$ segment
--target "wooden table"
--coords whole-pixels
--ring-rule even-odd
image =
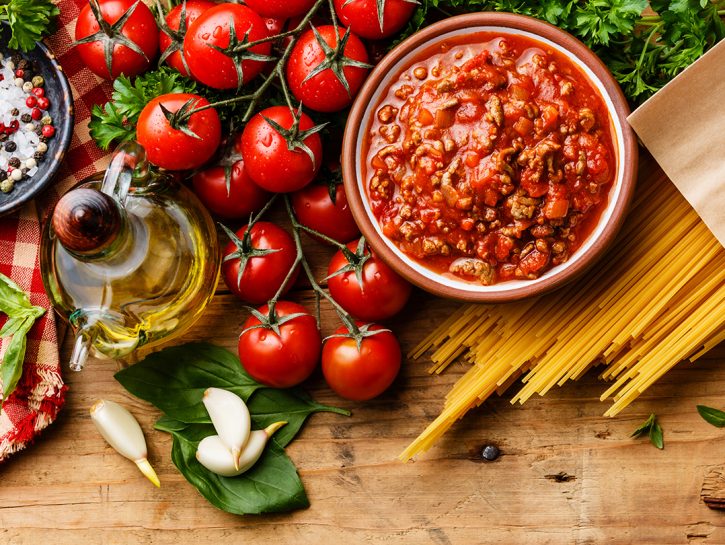
[[[350,419],[330,414],[316,414],[287,450],[298,466],[312,507],[288,515],[240,517],[226,514],[209,505],[170,463],[170,436],[151,430],[159,412],[125,392],[113,378],[116,363],[92,361],[82,374],[65,373],[70,389],[67,405],[57,423],[47,430],[37,444],[0,469],[0,543],[14,545],[43,543],[83,545],[215,543],[315,544],[400,543],[447,545],[489,544],[514,545],[545,544],[707,544],[725,544],[725,512],[708,509],[700,497],[704,480],[725,472],[725,431],[704,423],[695,410],[696,403],[725,408],[725,344],[694,365],[685,363],[672,371],[615,420],[601,416],[607,406],[598,400],[603,387],[594,373],[523,406],[511,406],[506,397],[492,399],[455,426],[434,449],[413,463],[401,464],[395,457],[438,413],[444,396],[465,367],[455,365],[439,378],[427,375],[427,361],[407,362],[393,389],[376,400],[361,405],[336,399],[318,375],[308,385],[317,400],[353,409]],[[151,459],[163,483],[158,491],[103,442],[91,424],[87,409],[99,397],[120,401],[138,417],[147,434]],[[203,318],[183,340],[204,339],[236,351],[236,338],[245,315],[238,299],[221,289]],[[458,305],[417,292],[394,327],[407,351]],[[660,452],[645,440],[633,440],[628,435],[652,412],[657,414],[664,430],[666,448]],[[497,444],[503,453],[496,462],[484,462],[479,454],[485,444]],[[317,249],[314,258],[321,278],[327,252]],[[325,333],[335,326],[335,317],[328,308],[323,315]],[[292,299],[310,304],[310,290],[297,289]],[[70,344],[66,338],[62,358],[68,359]],[[646,160],[642,168],[658,168]]]

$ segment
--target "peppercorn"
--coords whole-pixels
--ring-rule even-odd
[[[14,168],[19,168],[21,164],[20,158],[16,157],[11,157],[8,162],[8,165]]]
[[[13,190],[14,182],[12,179],[3,179],[0,183],[0,190],[4,193],[8,193]]]
[[[17,108],[13,108],[10,113],[11,113],[11,116],[18,116],[19,114],[19,110]]]
[[[9,141],[5,143],[5,150],[8,152],[14,152],[17,148],[17,146],[15,142],[13,141]]]
[[[500,450],[494,445],[488,445],[483,448],[482,453],[482,458],[487,461],[493,461],[498,458],[500,454]]]
[[[0,143],[1,143],[8,139],[8,135],[3,132],[0,132]]]
[[[24,123],[30,123],[32,120],[32,118],[30,114],[26,113],[21,115],[21,121]]]
[[[32,79],[32,83],[35,88],[43,87],[44,83],[44,79],[43,77],[38,75],[39,76],[34,76]]]
[[[4,180],[7,178],[7,174],[5,170],[0,170],[0,181]]]
[[[43,159],[45,154],[44,152],[36,151],[33,156],[37,161],[39,161]]]

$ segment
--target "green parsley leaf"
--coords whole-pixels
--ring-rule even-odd
[[[702,405],[697,405],[697,410],[703,419],[714,426],[721,428],[725,426],[725,412],[720,410],[709,407]]]
[[[10,48],[28,51],[34,49],[37,41],[41,40],[43,36],[47,34],[54,18],[60,13],[58,8],[49,0],[0,0],[0,21],[5,21],[9,23],[11,35],[8,44]]]
[[[136,124],[139,115],[148,102],[161,95],[171,93],[194,93],[197,88],[197,84],[169,67],[162,67],[157,70],[152,71],[136,77],[132,82],[128,77],[121,75],[113,83],[113,91],[111,99],[104,107],[97,106],[93,108],[89,124],[90,134],[100,148],[106,150],[114,143],[122,143],[136,138]]]

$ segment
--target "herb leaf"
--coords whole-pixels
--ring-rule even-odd
[[[25,292],[8,277],[0,273],[0,311],[8,316],[8,319],[0,331],[0,337],[12,336],[7,346],[2,360],[0,364],[0,380],[2,384],[2,400],[0,400],[0,406],[15,389],[22,375],[23,365],[26,349],[26,337],[36,320],[46,312],[44,308],[37,306],[33,306]]]
[[[641,436],[647,434],[652,444],[659,449],[663,449],[664,447],[663,432],[661,427],[657,421],[655,414],[651,414],[646,421],[637,428],[630,436],[636,438]]]
[[[210,387],[216,387],[228,390],[240,396],[245,402],[258,389],[263,387],[244,372],[237,357],[225,349],[206,343],[191,343],[185,345],[168,348],[150,355],[140,362],[116,373],[115,378],[132,394],[154,405],[170,417],[188,423],[209,423],[210,419],[201,401],[205,390]]]
[[[172,461],[186,479],[211,503],[224,511],[236,514],[255,514],[282,512],[309,507],[309,502],[295,466],[281,447],[273,440],[269,441],[262,456],[252,469],[236,477],[223,477],[210,472],[197,461],[195,456],[199,442],[205,437],[215,434],[214,428],[209,424],[186,424],[163,417],[156,423],[156,429],[170,433],[173,438]]]
[[[712,425],[720,428],[725,427],[725,412],[717,409],[702,405],[697,405],[697,410],[701,417],[706,421]]]
[[[37,41],[41,40],[43,36],[47,34],[53,20],[60,12],[58,7],[49,0],[1,0],[0,5],[0,21],[5,21],[9,23],[11,35],[8,44],[11,49],[21,49],[26,52],[34,49]]]
[[[259,390],[253,395],[249,404],[249,408],[254,425],[260,429],[264,428],[273,423],[283,420],[289,422],[273,436],[273,440],[283,447],[290,443],[310,415],[317,412],[331,412],[347,416],[351,415],[349,411],[320,404],[311,399],[303,390],[281,390],[265,388]]]
[[[110,102],[103,107],[97,106],[93,108],[89,127],[91,135],[101,149],[108,149],[113,142],[119,143],[135,139],[136,135],[136,123],[141,112],[148,102],[161,95],[171,93],[194,93],[198,85],[193,81],[183,77],[180,73],[168,67],[162,67],[156,70],[151,71],[137,77],[132,81],[123,74],[114,80],[112,97]]]

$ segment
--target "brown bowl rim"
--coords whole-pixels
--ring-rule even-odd
[[[572,281],[594,264],[612,242],[623,224],[634,191],[638,161],[638,149],[635,136],[626,119],[629,113],[628,103],[618,84],[602,61],[586,46],[572,35],[546,22],[523,15],[493,12],[478,12],[451,17],[429,26],[403,41],[384,57],[371,73],[359,93],[350,111],[343,139],[341,167],[347,199],[354,217],[367,241],[378,256],[399,274],[415,285],[435,295],[464,301],[486,303],[507,302],[540,295]],[[385,74],[403,57],[426,43],[432,44],[441,35],[464,27],[496,26],[526,31],[550,40],[571,53],[591,69],[603,85],[614,106],[614,112],[622,127],[624,153],[620,160],[624,166],[621,191],[609,221],[600,235],[571,265],[563,264],[557,272],[538,283],[504,291],[479,292],[445,285],[423,275],[399,259],[376,230],[364,207],[363,197],[357,189],[356,160],[357,135],[367,106]]]

